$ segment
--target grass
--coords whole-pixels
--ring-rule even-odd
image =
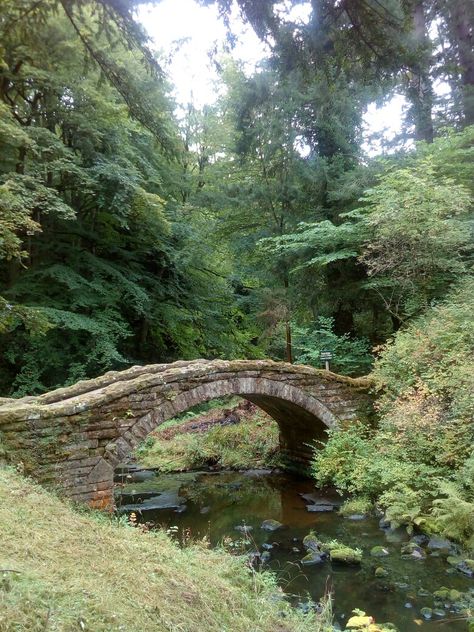
[[[162,632],[294,632],[330,630],[330,603],[323,621],[314,614],[304,615],[292,610],[283,599],[272,575],[268,573],[256,574],[246,567],[241,559],[219,550],[209,551],[203,543],[181,548],[161,531],[145,533],[136,528],[118,522],[116,518],[78,510],[21,476],[11,468],[0,467],[0,632],[7,632]]]
[[[279,466],[279,430],[277,424],[271,420],[263,412],[259,412],[235,425],[213,427],[206,432],[178,434],[168,440],[159,436],[149,437],[143,446],[136,451],[137,458],[142,465],[159,469],[163,472],[179,471],[202,468],[208,465],[217,465],[221,467],[238,469]]]

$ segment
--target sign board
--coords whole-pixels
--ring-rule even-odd
[[[331,351],[324,350],[320,352],[320,359],[323,360],[331,360],[333,356],[333,355]]]

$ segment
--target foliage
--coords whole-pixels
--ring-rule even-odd
[[[234,300],[233,286],[222,271],[222,262],[206,245],[209,223],[177,202],[182,184],[179,163],[179,130],[171,112],[172,104],[159,73],[148,73],[130,49],[138,50],[148,59],[140,29],[132,20],[128,3],[118,6],[104,2],[86,2],[81,10],[66,3],[35,3],[23,14],[14,3],[8,3],[1,27],[5,32],[0,99],[0,338],[0,392],[18,396],[40,392],[133,363],[211,355],[235,357],[250,348],[254,332]],[[137,91],[146,96],[147,104],[134,96]],[[22,41],[26,27],[29,37]]]
[[[435,307],[399,332],[393,341],[386,346],[377,362],[374,374],[385,391],[379,400],[380,418],[376,431],[361,424],[353,424],[337,432],[331,431],[326,445],[314,453],[313,473],[319,484],[333,483],[342,491],[368,496],[386,510],[386,517],[395,525],[407,525],[410,530],[415,526],[440,532],[472,547],[472,444],[474,440],[474,429],[472,413],[472,356],[474,339],[470,317],[473,306],[472,279],[467,279],[450,293],[445,302]]]
[[[346,375],[364,375],[368,373],[372,365],[373,358],[370,352],[368,341],[361,339],[352,339],[348,333],[338,337],[334,332],[334,321],[330,318],[319,317],[313,325],[308,327],[293,326],[293,344],[296,362],[321,367],[320,353],[324,350],[332,351],[331,370]]]
[[[454,436],[460,429],[456,427],[456,420],[467,423],[472,419],[474,410],[470,394],[474,385],[471,365],[474,346],[474,327],[471,316],[474,305],[474,280],[467,276],[450,293],[445,300],[432,308],[397,334],[394,340],[386,345],[375,365],[374,376],[383,393],[379,403],[381,410],[389,416],[392,407],[396,416],[397,401],[418,399],[421,405],[426,404],[436,414],[442,415],[440,423],[450,422]],[[468,443],[470,438],[468,425],[464,431]],[[420,410],[420,417],[428,412]]]
[[[143,465],[156,468],[164,472],[197,469],[210,465],[229,468],[275,467],[279,465],[278,451],[279,445],[279,432],[277,424],[261,413],[257,413],[254,417],[233,425],[214,427],[204,432],[178,434],[168,440],[156,436],[137,451],[137,456]]]
[[[368,233],[360,259],[367,267],[371,287],[382,295],[387,309],[397,317],[403,319],[418,313],[429,305],[432,300],[443,296],[447,288],[467,269],[465,259],[470,250],[471,238],[471,226],[468,220],[471,201],[469,190],[452,179],[439,177],[429,159],[422,159],[412,167],[389,171],[381,177],[378,185],[366,192],[363,201],[365,206],[351,214],[363,221]]]
[[[467,548],[474,551],[474,452],[466,461],[463,466],[457,473],[453,480],[440,482],[440,490],[441,496],[434,501],[432,513],[435,519],[437,527],[448,537],[466,544]]]

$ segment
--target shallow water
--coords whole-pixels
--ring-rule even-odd
[[[117,504],[125,512],[135,512],[139,521],[172,529],[178,540],[208,538],[212,547],[224,541],[239,551],[246,536],[234,528],[244,524],[251,527],[246,549],[263,551],[263,544],[273,545],[266,567],[276,572],[279,583],[295,604],[307,602],[309,596],[316,603],[329,587],[334,595],[335,618],[344,629],[344,622],[354,608],[360,608],[375,617],[377,622],[393,622],[400,632],[435,630],[454,632],[467,630],[466,622],[447,609],[445,617],[433,616],[432,621],[425,621],[420,613],[422,607],[433,607],[433,592],[443,587],[464,592],[474,589],[474,581],[451,569],[442,557],[430,555],[424,560],[401,559],[400,548],[409,538],[405,532],[387,532],[379,528],[378,519],[349,520],[338,515],[337,511],[326,513],[309,513],[306,508],[307,503],[299,494],[315,492],[312,482],[289,474],[275,474],[259,471],[237,472],[210,472],[157,475],[151,471],[136,472],[124,469],[118,477]],[[314,566],[303,566],[300,562],[306,552],[301,542],[311,529],[323,540],[336,539],[350,546],[362,548],[364,555],[361,566],[342,566],[327,562]],[[269,533],[260,528],[262,520],[275,519],[284,524],[285,528]],[[371,547],[382,544],[390,553],[386,558],[370,557]],[[389,571],[388,578],[376,579],[373,572],[380,565]],[[340,503],[337,494],[324,492],[323,497]]]

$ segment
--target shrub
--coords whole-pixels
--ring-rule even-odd
[[[321,367],[320,352],[324,350],[330,350],[333,354],[333,360],[330,367],[344,375],[365,375],[371,370],[373,361],[368,340],[359,338],[353,338],[348,335],[338,336],[333,332],[334,318],[319,317],[314,323],[307,327],[293,327],[293,347],[297,363],[307,364],[317,367]]]

